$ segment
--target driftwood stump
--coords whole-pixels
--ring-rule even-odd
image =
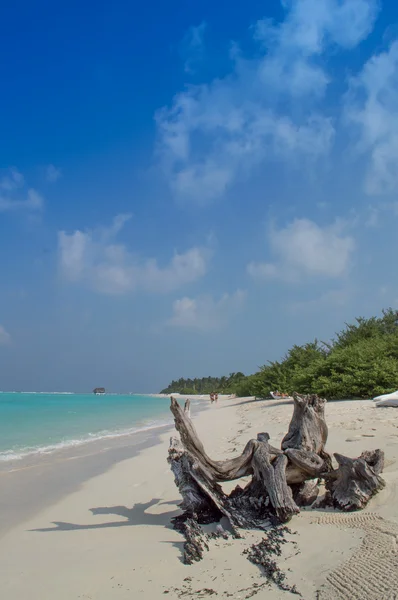
[[[202,557],[203,532],[194,525],[219,521],[222,516],[228,519],[236,536],[239,528],[264,528],[272,522],[286,523],[299,511],[299,506],[310,506],[317,499],[320,481],[326,481],[327,498],[334,506],[344,511],[364,508],[371,497],[385,486],[380,474],[384,464],[384,453],[380,450],[365,452],[358,458],[353,459],[334,453],[338,468],[333,467],[331,456],[325,450],[328,434],[325,416],[326,401],[314,395],[303,396],[293,393],[294,409],[288,432],[282,441],[280,450],[269,443],[268,433],[258,433],[256,439],[249,440],[240,456],[222,461],[213,460],[207,454],[190,417],[190,403],[187,399],[184,410],[175,399],[171,397],[171,409],[181,441],[174,437],[171,440],[168,459],[183,501],[181,507],[183,514],[175,519],[175,525],[186,536],[185,561],[189,563]],[[243,489],[239,485],[227,496],[220,484],[251,475],[251,480]]]
[[[337,471],[326,474],[328,480],[326,488],[330,491],[334,506],[345,511],[356,510],[364,508],[372,496],[385,487],[385,482],[379,475],[383,468],[384,464],[384,453],[380,450],[376,450],[372,452],[364,452],[358,459],[352,459],[336,453],[334,455],[339,466]]]
[[[319,454],[323,451],[328,437],[328,430],[325,419],[325,408],[326,400],[322,399],[315,395],[310,395],[301,397],[296,393],[293,394],[294,404],[294,412],[289,427],[288,432],[283,439],[281,444],[282,450],[291,449],[297,449],[312,452]]]

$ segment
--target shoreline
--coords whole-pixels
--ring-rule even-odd
[[[181,563],[183,538],[172,526],[170,519],[179,513],[180,498],[167,461],[170,429],[166,428],[155,436],[127,448],[114,449],[53,465],[64,486],[56,491],[40,486],[36,478],[37,467],[14,473],[21,480],[29,476],[38,490],[35,502],[41,508],[33,514],[29,513],[30,497],[14,488],[14,499],[23,495],[24,506],[16,507],[24,517],[5,531],[0,539],[0,594],[8,600],[17,600],[28,597],[32,600],[130,600],[135,596],[152,599],[185,597],[194,600],[210,589],[215,598],[228,596],[248,598],[258,591],[272,600],[288,600],[292,595],[267,584],[259,569],[247,560],[242,552],[265,535],[257,531],[244,532],[242,540],[211,540],[202,561],[188,567]],[[384,541],[383,531],[398,528],[398,412],[392,408],[377,409],[370,401],[349,401],[329,404],[326,409],[329,432],[328,449],[357,457],[363,450],[379,447],[386,451],[385,489],[372,500],[365,511],[350,514],[327,510],[304,510],[288,524],[292,531],[277,562],[287,577],[289,585],[296,585],[305,600],[353,600],[379,600],[390,596],[374,595],[373,589],[391,590],[397,570],[396,555]],[[210,410],[199,410],[197,405],[192,412],[195,426],[209,456],[221,459],[236,456],[258,431],[269,431],[272,443],[279,445],[291,418],[292,404],[275,401],[255,401],[251,399],[234,399],[207,406]],[[373,552],[367,541],[370,530],[375,537],[374,554],[368,557],[377,567],[375,574],[361,571],[361,578],[369,593],[361,596],[361,581],[356,582],[355,575],[363,544]],[[340,596],[332,581],[358,586],[359,593]],[[3,500],[3,478],[14,474],[0,475]],[[51,503],[45,501],[46,495],[52,495]],[[380,559],[378,547],[385,549]]]
[[[118,463],[135,457],[153,445],[161,443],[161,436],[174,427],[170,424],[157,427],[149,432],[140,432],[132,433],[123,445],[116,444],[112,447],[97,447],[103,445],[95,442],[90,443],[91,452],[84,452],[87,448],[80,446],[62,450],[46,455],[35,456],[36,460],[31,464],[29,460],[11,461],[7,469],[0,471],[1,502],[0,521],[0,539],[6,532],[76,491],[85,483],[91,479],[102,475]],[[76,454],[76,450],[81,451]]]
[[[98,443],[107,442],[111,443],[119,438],[127,438],[132,435],[153,431],[159,428],[172,425],[174,419],[168,410],[165,414],[153,415],[142,422],[138,421],[138,423],[132,422],[131,427],[99,430],[93,433],[89,431],[82,433],[80,437],[61,439],[52,443],[46,443],[29,446],[7,448],[0,450],[0,473],[12,469],[12,464],[18,464],[22,466],[26,464],[30,464],[35,461],[39,461],[41,457],[56,455],[65,451],[72,451]],[[198,406],[200,410],[207,408],[204,403],[210,402],[209,395],[181,395],[179,394],[175,396],[181,400],[191,399],[194,407]],[[171,396],[162,394],[153,395],[139,395],[139,397],[152,398],[160,398],[169,400]],[[219,398],[224,399],[228,397],[224,395]]]
[[[66,453],[70,453],[91,448],[94,449],[96,445],[100,446],[106,443],[110,443],[137,435],[151,432],[166,427],[171,427],[173,423],[167,422],[165,423],[155,424],[131,429],[123,431],[118,430],[95,434],[90,437],[85,437],[74,439],[66,440],[46,446],[38,446],[30,448],[21,448],[19,452],[12,450],[8,450],[0,452],[0,472],[7,472],[21,468],[38,464],[42,459],[61,456]],[[97,452],[102,450],[97,449]]]
[[[163,437],[175,430],[172,414],[169,422],[135,431],[88,440],[79,444],[57,448],[47,454],[37,451],[30,453],[23,457],[6,461],[0,461],[0,539],[9,530],[70,494],[92,478],[102,475],[118,463],[135,457],[149,448],[162,443]],[[209,409],[211,405],[198,402],[193,405],[197,415]],[[47,493],[42,493],[43,488]],[[25,498],[29,498],[28,504]]]

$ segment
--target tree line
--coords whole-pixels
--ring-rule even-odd
[[[183,394],[209,394],[213,392],[227,394],[232,393],[231,390],[236,388],[238,384],[248,378],[241,372],[230,373],[229,376],[215,377],[210,376],[201,378],[187,379],[181,378],[178,380],[173,380],[167,388],[163,389],[160,393],[168,394],[173,392],[177,392]]]
[[[348,324],[329,342],[322,342],[317,339],[303,345],[293,345],[280,361],[269,361],[254,374],[246,376],[240,372],[231,374],[227,377],[208,377],[197,379],[180,379],[171,383],[162,393],[205,394],[213,392],[246,396],[269,397],[270,391],[312,393],[331,399],[367,398],[398,389],[398,311],[390,308],[382,311],[382,316],[369,318],[359,317],[352,324]]]

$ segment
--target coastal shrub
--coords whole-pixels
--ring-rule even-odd
[[[179,391],[181,393],[209,393],[213,391],[220,393],[234,393],[239,396],[247,396],[268,397],[271,390],[278,390],[285,393],[291,393],[295,390],[301,393],[315,393],[330,399],[367,398],[398,389],[398,311],[390,308],[382,311],[382,316],[369,318],[359,317],[351,324],[347,324],[330,343],[315,341],[302,345],[293,345],[280,361],[269,361],[254,374],[247,376],[240,372],[217,378],[212,377],[174,381],[163,392]]]

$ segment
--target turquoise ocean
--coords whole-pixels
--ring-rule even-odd
[[[1,392],[0,397],[0,461],[17,460],[33,454],[46,454],[65,448],[82,445],[97,440],[118,437],[172,423],[172,417],[169,407],[170,399],[138,395],[114,395],[110,394],[100,395],[63,393],[9,393]]]

